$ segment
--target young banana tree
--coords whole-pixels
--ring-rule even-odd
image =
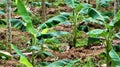
[[[35,32],[35,28],[33,27],[31,19],[25,7],[21,0],[16,0],[16,5],[17,5],[18,12],[19,14],[25,22],[24,25],[29,33],[31,34],[31,37],[32,37],[32,45],[36,45],[36,36],[37,36],[36,32]],[[20,62],[28,66],[28,67],[33,67],[34,66],[34,60],[32,61],[32,64],[26,58],[16,47],[14,47],[14,45],[11,45],[11,47],[15,50],[20,57]],[[34,56],[35,54],[34,51],[32,52]],[[31,58],[34,59],[34,57]],[[33,64],[33,65],[32,64]]]
[[[72,20],[73,26],[73,33],[72,31],[73,34],[72,43],[74,47],[76,44],[76,39],[78,29],[77,31],[77,25],[78,19],[85,19],[83,18],[85,17],[81,14],[88,12],[87,11],[91,6],[88,4],[83,4],[78,2],[80,1],[76,0],[65,0],[65,3],[70,7],[73,9],[72,15],[70,19]],[[79,21],[80,21],[81,20],[79,20]]]
[[[104,16],[102,16],[102,14],[98,11],[95,9],[93,8],[89,10],[88,14],[91,18],[100,21],[98,22],[102,21],[102,23],[105,28],[106,29],[94,29],[88,32],[87,34],[92,37],[98,37],[96,38],[100,37],[104,37],[106,39],[104,40],[103,41],[104,46],[105,44],[106,54],[106,61],[107,67],[119,67],[120,65],[120,58],[116,52],[114,51],[112,42],[114,37],[115,37],[114,33],[115,35],[115,30],[113,29],[118,28],[120,28],[119,25],[120,18],[119,20],[120,16],[120,12],[118,13],[110,23],[107,23]]]

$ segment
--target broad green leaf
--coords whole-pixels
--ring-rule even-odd
[[[6,21],[1,19],[0,22],[0,24],[6,25]]]
[[[6,13],[2,10],[0,10],[0,15],[2,15]]]
[[[71,34],[68,32],[62,31],[58,31],[56,32],[51,32],[48,34],[52,34],[50,35],[58,37],[64,34]]]
[[[78,0],[65,0],[65,3],[72,8],[76,8],[76,7],[79,3],[78,4]]]
[[[120,58],[118,54],[112,49],[109,53],[110,56],[116,66],[116,67],[120,67]]]
[[[37,37],[38,40],[51,38],[54,37],[58,37],[65,34],[71,34],[69,32],[59,31],[57,32],[50,32],[46,34],[42,34]]]
[[[93,8],[90,8],[88,13],[89,17],[91,17],[96,20],[98,20],[104,22],[104,17],[102,16],[100,12]]]
[[[45,66],[49,65],[50,62],[37,62],[36,65],[38,65],[40,67],[47,67]]]
[[[76,60],[72,60],[68,63],[66,63],[68,64],[64,66],[66,67],[73,67],[73,65],[77,62],[81,60],[78,59]]]
[[[26,26],[25,28],[24,22],[18,19],[12,19],[10,20],[11,22],[12,27],[17,28],[23,31],[26,31]]]
[[[43,4],[40,2],[32,2],[31,1],[30,6],[34,7],[37,6],[41,6]],[[48,8],[51,4],[51,3],[45,2],[45,4]]]
[[[118,44],[114,44],[116,45],[112,44],[114,45],[113,48],[116,52],[120,52],[120,45]]]
[[[6,3],[7,3],[7,0],[0,0],[0,7],[3,8],[4,8]]]
[[[90,31],[87,33],[87,34],[92,37],[97,37],[101,36],[104,32],[104,30],[100,29],[95,29]]]
[[[50,28],[62,22],[66,21],[71,14],[67,13],[61,13],[61,14],[56,16],[49,19],[38,27],[38,29],[41,29]]]
[[[120,32],[119,32],[114,35],[118,38],[120,38]]]
[[[110,2],[114,1],[112,0],[99,0],[98,2],[98,6],[99,5],[102,7],[106,7],[110,6]]]
[[[20,61],[19,59],[20,63],[24,64],[28,67],[34,67],[32,65],[23,54],[15,45],[11,44],[11,48],[15,50],[18,55],[20,56]]]
[[[105,24],[101,21],[97,20],[90,17],[88,19],[87,17],[84,21],[88,23],[90,22],[95,23],[102,25]]]
[[[35,34],[35,31],[33,26],[32,23],[31,19],[24,5],[21,0],[16,0],[16,4],[17,4],[18,11],[21,16],[26,23],[25,25],[27,29],[31,34]]]
[[[77,9],[78,11],[78,7],[82,9],[80,10],[79,10],[78,14],[88,14],[89,8],[91,8],[93,6],[89,4],[81,4],[82,8],[81,8],[79,4],[75,9],[76,10]]]
[[[120,10],[115,17],[114,15],[114,17],[112,21],[111,21],[109,25],[116,28],[120,28]]]
[[[67,60],[60,60],[56,61],[52,63],[45,67],[62,67],[70,61]]]
[[[101,39],[96,37],[97,38],[93,37],[88,37],[88,45],[93,44],[97,44],[101,43],[102,40]]]
[[[59,24],[70,25],[72,24],[69,22],[62,22]]]
[[[46,56],[47,57],[54,57],[54,55],[50,52],[43,51],[42,54]]]
[[[54,37],[50,34],[42,34],[38,36],[37,37],[38,40],[51,38]]]
[[[41,48],[38,46],[31,46],[29,47],[25,50],[29,52],[34,50],[39,51]]]
[[[80,25],[76,28],[80,31],[88,32],[88,26],[86,25]]]

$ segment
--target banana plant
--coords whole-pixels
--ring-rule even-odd
[[[21,0],[16,0],[17,10],[18,8],[18,14],[21,16],[25,23],[24,22],[24,26],[25,26],[27,31],[31,34],[32,40],[32,45],[37,45],[36,42],[37,38],[36,40],[37,35],[34,27],[33,26],[31,19],[28,12],[27,11],[24,5]],[[32,59],[34,59],[35,54],[33,50],[32,54],[33,53]],[[20,56],[20,60],[23,59],[25,58],[21,55]],[[32,60],[33,67],[35,65],[34,62],[34,60]],[[22,62],[25,63],[27,62]]]
[[[87,10],[92,6],[88,4],[83,4],[78,2],[80,1],[76,0],[65,0],[65,2],[68,6],[72,8],[73,10],[72,14],[71,19],[73,23],[73,36],[72,43],[74,47],[76,44],[76,38],[78,29],[77,28],[77,23],[79,20],[78,19],[84,19],[83,13],[84,14],[85,14],[89,11]],[[80,17],[81,17],[82,18],[80,18]]]
[[[117,53],[113,50],[112,43],[114,37],[115,37],[114,33],[115,34],[114,30],[115,32],[115,28],[120,28],[119,26],[120,22],[119,24],[120,18],[119,20],[120,16],[120,12],[118,12],[117,16],[115,16],[113,20],[109,23],[106,22],[104,16],[102,16],[102,14],[98,11],[97,10],[92,8],[92,10],[91,8],[88,14],[90,18],[91,16],[93,20],[94,19],[101,21],[102,21],[102,23],[105,28],[106,29],[94,29],[86,33],[91,37],[103,37],[106,39],[104,40],[103,41],[104,46],[105,44],[106,52],[106,61],[107,67],[113,67],[111,66],[115,65],[115,67],[119,67],[120,66],[119,63],[120,65],[120,60],[118,59],[120,59]],[[113,63],[113,65],[110,64]]]

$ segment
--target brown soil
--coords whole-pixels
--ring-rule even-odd
[[[6,61],[0,60],[0,67],[16,67],[16,64],[20,63],[16,60],[14,59],[10,60],[4,60]]]
[[[17,29],[13,29],[12,27],[12,42],[15,46],[16,44],[18,48],[19,46],[21,50],[24,46],[25,49],[26,46],[26,44],[25,46],[26,42],[30,40],[30,35],[26,32],[21,32],[21,31]],[[3,43],[5,46],[6,42],[6,35],[7,37],[6,33],[6,29],[4,28],[0,28],[0,43]]]
[[[103,52],[104,48],[104,47],[101,46],[103,45],[95,45],[97,46],[93,46],[89,48],[85,48],[81,47],[77,48],[73,48],[67,51],[61,52],[57,52],[59,51],[52,52],[54,56],[55,55],[57,59],[53,58],[47,58],[44,60],[51,61],[52,61],[60,59],[76,59],[74,58],[85,59],[87,57],[94,57],[98,55]]]

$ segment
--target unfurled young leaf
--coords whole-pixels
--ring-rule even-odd
[[[16,0],[17,8],[18,8],[18,12],[22,18],[25,22],[25,25],[27,29],[31,34],[35,34],[35,30],[32,24],[31,18],[30,17],[24,5],[21,0]]]

